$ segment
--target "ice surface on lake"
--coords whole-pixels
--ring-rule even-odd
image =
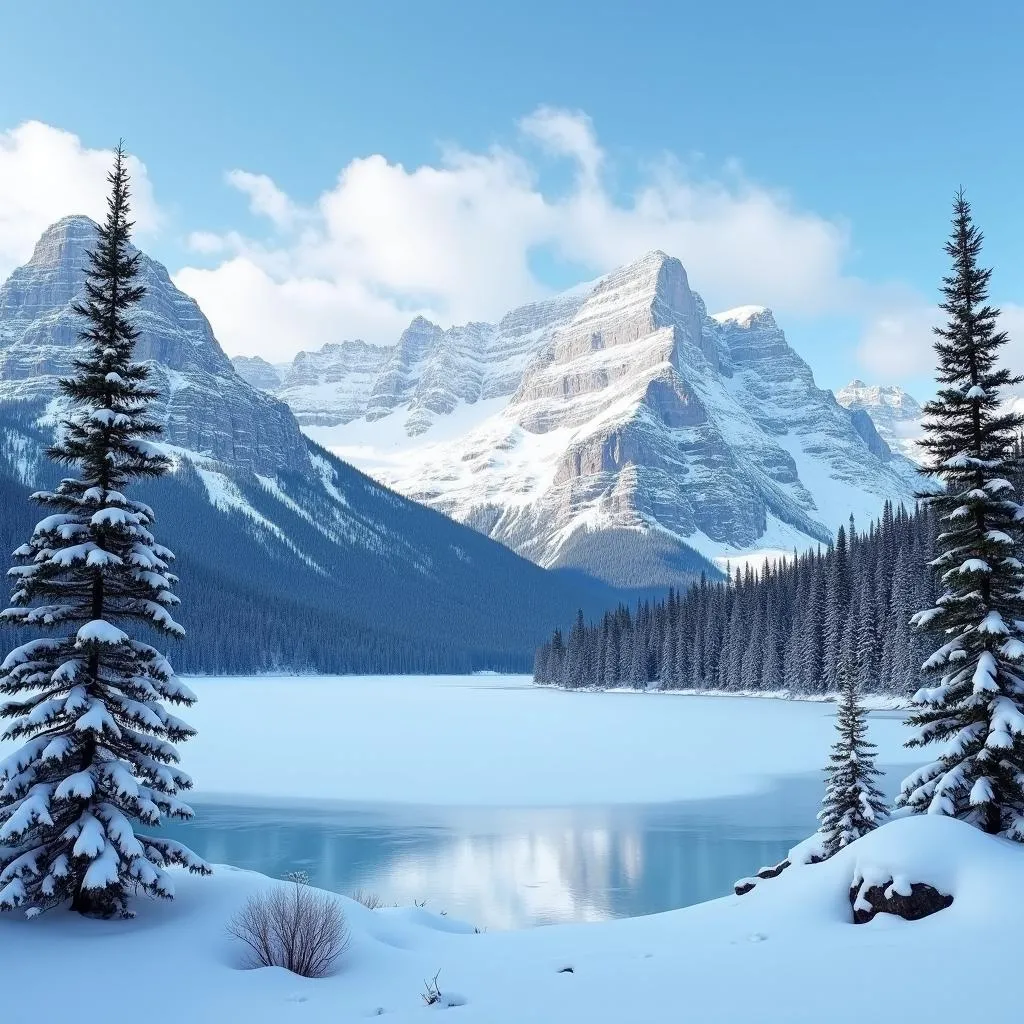
[[[198,678],[189,681],[200,700],[190,716],[199,733],[183,750],[184,766],[195,780],[197,796],[244,795],[280,800],[317,799],[451,806],[527,807],[659,803],[757,792],[767,779],[819,770],[826,761],[834,732],[833,704],[766,699],[624,692],[580,693],[536,687],[524,675]],[[881,764],[917,766],[922,755],[902,748],[906,735],[899,711],[872,715],[871,734]]]

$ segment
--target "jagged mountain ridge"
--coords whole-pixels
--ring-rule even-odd
[[[216,616],[233,625],[236,604],[244,604],[249,616],[224,661],[203,664],[199,647],[185,659],[189,667],[248,671],[269,666],[334,670],[374,669],[374,646],[408,671],[526,666],[533,648],[555,621],[568,621],[580,605],[596,611],[618,598],[610,589],[579,575],[548,573],[474,531],[400,496],[333,457],[304,436],[287,405],[249,385],[234,371],[197,304],[174,286],[163,267],[142,254],[139,276],[147,291],[138,311],[138,358],[147,361],[161,396],[153,411],[165,423],[167,448],[178,464],[156,505],[180,509],[167,528],[189,554],[193,576],[203,580],[205,606],[213,620],[196,622],[195,631],[212,649],[224,647]],[[54,475],[43,451],[62,410],[56,381],[71,369],[80,325],[71,307],[82,294],[86,250],[95,238],[96,225],[82,216],[55,223],[41,238],[30,261],[0,286],[0,491],[9,496],[3,511],[5,530],[29,529],[35,510],[24,500],[29,490]],[[243,661],[242,642],[258,647],[284,616],[288,616],[287,657],[302,661],[282,664],[279,651],[256,650],[262,659]],[[339,650],[338,638],[352,637],[351,649]]]
[[[272,475],[283,469],[309,474],[308,461],[295,418],[283,403],[247,385],[235,372],[196,302],[175,288],[163,266],[145,257],[140,262],[140,283],[147,289],[136,318],[141,333],[136,358],[150,364],[153,383],[162,393],[153,413],[165,423],[166,441],[175,446],[245,470]],[[71,307],[81,293],[87,249],[95,237],[96,225],[86,217],[66,217],[49,228],[38,241],[29,263],[16,269],[0,288],[0,401],[51,401],[57,395],[56,379],[71,372],[81,322]]]
[[[855,379],[836,393],[837,402],[851,411],[862,411],[869,415],[879,434],[893,450],[898,451],[914,462],[921,461],[921,453],[916,442],[922,435],[923,409],[919,402],[899,386],[868,385],[860,379]]]
[[[473,323],[444,330],[422,317],[416,317],[394,346],[374,346],[360,340],[328,344],[316,352],[299,352],[290,366],[282,369],[255,357],[234,357],[235,370],[254,386],[269,391],[287,403],[303,426],[340,426],[362,417],[371,421],[387,417],[397,410],[408,409],[403,428],[410,437],[428,431],[438,417],[448,415],[461,403],[470,404],[513,395],[520,382],[527,363],[553,329],[571,317],[582,303],[585,295],[570,294],[516,308],[496,324]]]
[[[830,391],[817,388],[810,367],[791,349],[769,309],[751,305],[710,317],[678,260],[654,251],[592,285],[514,312],[495,325],[476,324],[446,330],[418,318],[388,356],[387,377],[371,384],[361,416],[352,418],[353,401],[334,425],[306,423],[306,432],[397,490],[472,525],[543,565],[579,565],[620,583],[642,571],[645,584],[676,580],[694,551],[723,558],[826,541],[851,512],[863,520],[877,513],[885,499],[910,500],[916,485],[912,466],[880,437],[869,416],[841,408]]]

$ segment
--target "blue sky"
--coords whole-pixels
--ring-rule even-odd
[[[769,304],[824,386],[837,386],[854,375],[928,388],[928,319],[945,259],[941,249],[953,190],[963,183],[988,240],[986,258],[995,265],[994,298],[1024,327],[1024,196],[1020,184],[1023,13],[1007,2],[823,5],[819,3],[514,3],[141,3],[129,14],[106,2],[9,5],[0,46],[0,190],[25,181],[46,183],[50,194],[25,201],[0,195],[0,261],[12,262],[40,217],[69,212],[94,164],[85,157],[123,137],[145,167],[141,242],[199,297],[227,348],[284,358],[295,349],[359,334],[383,341],[412,307],[440,318],[486,317],[529,295],[593,276],[656,245],[683,259],[694,286],[716,305]],[[14,134],[32,120],[67,136]],[[102,78],[108,54],[121,62],[117,84]]]

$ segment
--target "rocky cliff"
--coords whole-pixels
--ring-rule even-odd
[[[529,667],[533,649],[557,622],[567,623],[581,605],[596,613],[620,596],[592,580],[546,571],[466,527],[399,496],[322,450],[304,436],[288,406],[246,382],[224,354],[197,304],[174,286],[163,266],[142,254],[139,275],[147,291],[135,314],[140,333],[136,357],[148,363],[160,396],[153,411],[165,426],[164,442],[177,469],[153,485],[161,535],[180,550],[184,622],[198,640],[184,662],[192,669],[239,671],[288,668],[325,671],[423,671]],[[62,411],[57,379],[70,373],[80,347],[74,302],[82,296],[86,250],[95,240],[96,226],[84,217],[71,217],[54,224],[41,238],[30,261],[0,286],[0,535],[12,550],[30,528],[36,511],[27,500],[29,489],[52,484],[58,471],[43,454]],[[363,412],[373,393],[382,404],[389,393],[404,401],[414,376],[395,363],[393,351],[348,345],[340,378]],[[339,354],[332,351],[296,360],[283,380],[275,367],[261,360],[240,361],[249,377],[285,387],[321,386],[319,360],[329,362]],[[400,349],[418,367],[416,338]]]
[[[544,565],[581,565],[617,582],[671,582],[692,551],[721,559],[827,541],[852,512],[863,522],[877,513],[885,499],[910,500],[915,486],[913,467],[891,449],[869,418],[842,407],[829,391],[817,388],[810,367],[793,351],[768,308],[749,306],[709,316],[679,260],[654,251],[587,288],[512,312],[496,325],[476,324],[445,330],[418,317],[396,346],[369,393],[362,415],[335,429],[308,427],[308,432],[407,495],[445,511]]]
[[[139,282],[147,289],[135,318],[140,332],[136,358],[150,364],[153,384],[161,390],[155,413],[164,423],[168,443],[248,471],[271,475],[285,469],[309,475],[309,466],[298,425],[286,405],[243,381],[216,341],[208,321],[194,301],[174,286],[163,266],[143,255],[140,261]],[[78,345],[79,319],[71,307],[83,297],[85,252],[95,239],[96,225],[86,217],[67,217],[50,227],[39,240],[29,263],[15,270],[0,288],[0,400],[55,400],[57,378],[70,373]]]
[[[919,402],[898,386],[870,386],[856,378],[836,393],[836,399],[844,407],[854,412],[861,412],[869,416],[879,434],[890,447],[914,461],[920,461],[921,455],[916,442],[921,437],[923,410]]]

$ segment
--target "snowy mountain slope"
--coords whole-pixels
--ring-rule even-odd
[[[165,423],[167,440],[173,445],[229,463],[239,469],[271,473],[283,469],[304,472],[306,459],[298,426],[286,406],[249,386],[237,375],[196,303],[173,285],[164,267],[145,257],[140,263],[140,282],[148,290],[139,307],[138,323],[141,333],[137,351],[139,360],[151,364],[153,382],[162,391],[156,412]],[[67,217],[50,227],[39,240],[29,263],[15,270],[0,288],[0,401],[51,400],[56,396],[56,378],[71,373],[80,323],[71,306],[81,297],[85,251],[95,236],[95,225],[86,217]]]
[[[897,451],[914,461],[920,461],[920,455],[916,442],[921,436],[923,411],[919,402],[898,386],[869,386],[859,379],[855,379],[835,394],[840,405],[852,411],[862,410],[869,415],[879,434],[893,451]]]
[[[370,668],[376,636],[378,651],[396,652],[393,667],[526,666],[526,660],[553,622],[569,620],[579,605],[596,610],[617,598],[608,589],[582,577],[548,573],[467,528],[396,495],[315,446],[301,431],[287,405],[250,386],[235,372],[195,302],[175,288],[163,267],[143,255],[139,265],[147,293],[140,307],[138,355],[149,363],[161,396],[154,410],[166,427],[166,446],[178,466],[164,500],[188,512],[189,526],[170,546],[203,553],[202,565],[194,565],[209,590],[265,592],[261,621],[288,614],[278,596],[316,611],[318,631],[324,617],[334,623],[332,637],[356,636]],[[42,453],[60,414],[57,379],[71,371],[79,327],[71,306],[82,293],[84,252],[95,235],[93,222],[81,217],[58,221],[40,240],[31,261],[0,287],[0,478],[7,494],[4,537],[14,547],[30,524],[25,485],[37,486],[55,472]],[[324,667],[311,617],[292,626],[307,645],[307,664]]]
[[[616,582],[667,583],[700,566],[696,553],[720,559],[823,541],[852,513],[862,521],[876,515],[885,499],[908,500],[915,490],[913,466],[890,450],[867,417],[842,409],[830,392],[816,388],[810,368],[789,346],[769,310],[751,305],[709,317],[679,261],[654,251],[585,289],[509,315],[498,326],[477,325],[445,332],[419,319],[413,326],[418,345],[400,345],[403,386],[393,373],[361,417],[335,427],[306,426],[308,434],[410,497],[443,510],[546,566],[576,564]],[[509,322],[519,325],[518,342],[511,345]],[[432,392],[429,381],[444,381],[444,388]]]
[[[273,392],[282,385],[285,374],[290,367],[271,364],[260,357],[235,356],[231,358],[232,365],[239,376],[253,387],[269,392]]]
[[[512,395],[520,383],[524,368],[556,326],[571,318],[585,297],[574,293],[521,307],[507,314],[498,324],[474,323],[445,330],[421,317],[415,318],[393,347],[374,346],[358,340],[326,345],[318,352],[300,352],[277,381],[266,369],[275,369],[263,360],[235,359],[236,367],[250,382],[287,402],[303,426],[337,426],[363,417],[370,423],[401,412],[403,433],[410,438],[430,429],[438,418],[451,414],[460,404],[472,404]]]

